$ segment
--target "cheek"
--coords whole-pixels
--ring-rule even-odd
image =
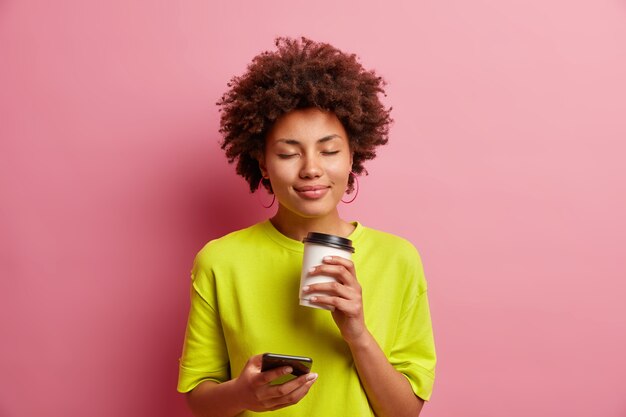
[[[282,184],[286,182],[292,182],[297,175],[297,170],[284,163],[286,161],[280,161],[283,163],[276,163],[272,162],[268,163],[267,168],[268,175],[271,182],[277,185]]]
[[[329,178],[334,187],[336,193],[343,193],[347,187],[348,182],[349,178],[349,173],[344,169],[328,174]]]
[[[351,171],[351,165],[349,159],[345,159],[347,160],[338,161],[327,168],[329,172],[331,172],[336,181],[347,182]]]

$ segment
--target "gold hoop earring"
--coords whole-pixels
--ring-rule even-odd
[[[359,191],[359,186],[358,177],[352,172],[350,172],[350,174],[354,179],[354,180],[356,183],[356,191],[354,196],[351,200],[347,201],[344,201],[342,198],[341,200],[343,203],[348,204],[354,202],[358,195]]]
[[[272,200],[270,204],[266,206],[267,205],[264,205],[257,193],[257,197],[257,198],[262,206],[267,209],[273,206],[273,205],[275,201],[276,197],[274,193],[272,193]],[[256,192],[258,192],[262,187],[262,180],[261,180],[256,190]]]

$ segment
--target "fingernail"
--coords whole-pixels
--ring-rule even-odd
[[[309,286],[305,286],[301,289],[306,292],[307,291],[309,290]]]
[[[310,301],[314,302],[317,301],[318,297],[314,296],[312,296],[311,298],[310,296]]]
[[[312,267],[307,271],[310,273],[314,272],[316,268],[317,267]]]
[[[288,374],[292,372],[294,370],[290,367],[287,367],[284,372],[284,374]]]
[[[309,381],[313,381],[318,378],[318,374],[314,373],[309,373],[308,375],[307,373],[306,380]]]
[[[330,256],[327,256],[323,257],[323,260],[326,261],[331,261],[332,259],[332,257]]]

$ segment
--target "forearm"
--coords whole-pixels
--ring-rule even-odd
[[[358,340],[349,344],[358,373],[363,386],[376,415],[380,417],[416,417],[420,414],[424,401],[414,394],[406,377],[396,370],[392,366],[376,341],[368,331]]]
[[[235,384],[235,380],[230,380],[219,384],[213,381],[204,381],[187,394],[187,402],[195,417],[211,417],[215,416],[224,417],[233,417],[245,410],[241,403],[241,397],[238,393]]]

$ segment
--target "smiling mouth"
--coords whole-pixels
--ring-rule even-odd
[[[302,197],[308,199],[318,199],[326,195],[326,194],[330,188],[329,186],[306,186],[302,187],[294,187],[294,190]]]

